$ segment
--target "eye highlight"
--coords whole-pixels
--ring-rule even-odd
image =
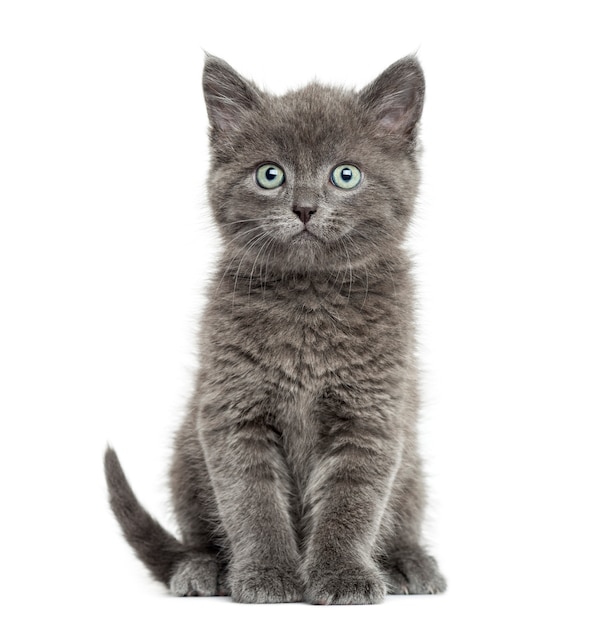
[[[271,163],[267,163],[258,167],[255,173],[256,181],[259,186],[265,189],[273,189],[277,188],[283,184],[285,180],[285,175],[283,170],[277,165]]]
[[[356,166],[349,164],[342,164],[333,169],[330,179],[332,183],[336,186],[342,189],[349,190],[355,188],[361,181],[362,175],[360,170]]]

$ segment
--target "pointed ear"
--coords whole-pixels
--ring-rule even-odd
[[[262,94],[253,84],[245,79],[223,60],[207,54],[203,74],[203,87],[207,110],[212,129],[224,132],[238,129],[246,112],[258,106],[261,101]]]
[[[378,123],[380,130],[385,134],[393,134],[406,137],[412,140],[415,134],[415,129],[421,116],[423,106],[425,87],[423,72],[415,56],[409,56],[400,60],[389,67],[374,81],[362,90],[359,95],[362,103]]]

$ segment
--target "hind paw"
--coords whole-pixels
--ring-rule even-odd
[[[206,554],[202,555],[193,555],[185,559],[178,564],[169,584],[171,592],[177,596],[212,596],[217,595],[218,583],[218,564],[214,556]]]
[[[412,546],[399,549],[393,554],[384,568],[387,574],[387,593],[392,594],[433,594],[445,592],[446,587],[446,581],[439,571],[436,561],[419,546]]]

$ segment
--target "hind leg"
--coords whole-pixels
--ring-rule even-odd
[[[387,594],[433,594],[445,591],[447,583],[439,570],[436,560],[425,551],[421,544],[421,529],[424,505],[424,491],[419,459],[415,457],[405,465],[407,469],[398,475],[384,518],[382,529],[382,555],[379,560],[386,579]]]
[[[192,427],[192,420],[188,419],[179,431],[175,443],[175,451],[170,473],[170,484],[175,515],[180,528],[183,542],[190,550],[182,561],[178,563],[171,577],[169,585],[171,592],[178,596],[200,596],[227,595],[225,580],[226,567],[222,557],[221,542],[216,535],[216,514],[213,491],[207,473],[200,444]]]

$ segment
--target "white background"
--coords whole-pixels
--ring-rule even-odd
[[[22,0],[0,4],[0,343],[1,617],[4,624],[58,623],[63,624],[228,624],[256,619],[263,624],[294,618],[311,623],[457,624],[590,623],[589,450],[591,331],[589,225],[590,67],[589,20],[582,2],[307,2],[29,2]],[[205,283],[218,248],[203,193],[207,162],[206,116],[199,83],[204,49],[224,58],[240,71],[276,93],[314,78],[360,88],[399,57],[417,50],[428,81],[423,127],[424,184],[412,240],[420,286],[421,357],[424,368],[423,450],[428,461],[432,497],[427,537],[450,584],[443,597],[392,597],[374,607],[240,606],[227,599],[175,599],[150,580],[123,540],[107,507],[101,455],[107,440],[116,447],[136,492],[152,513],[173,529],[165,485],[172,433],[182,416],[196,362],[193,337]]]

